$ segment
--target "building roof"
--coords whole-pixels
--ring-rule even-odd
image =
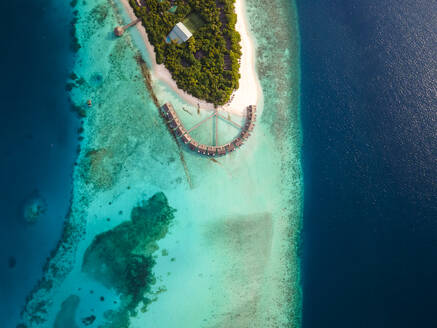
[[[178,43],[182,43],[188,40],[192,35],[192,34],[185,25],[181,22],[178,22],[174,27],[170,33],[169,32],[168,39],[169,39]]]
[[[226,148],[227,152],[231,152],[234,151],[235,147],[233,143],[230,143],[225,145],[225,150]]]
[[[181,138],[184,143],[187,143],[191,141],[191,137],[187,134],[186,134],[181,137]]]
[[[236,138],[238,139],[235,139],[235,145],[238,147],[242,145],[243,143],[243,142],[240,138]]]
[[[176,133],[179,137],[180,136],[184,135],[187,131],[185,128],[180,125],[179,126],[178,125],[176,129]]]
[[[175,123],[179,126],[181,123],[178,117],[176,116],[174,116],[173,119]]]
[[[249,132],[245,130],[245,131],[242,132],[240,136],[242,139],[249,139],[247,138],[251,135],[250,134]]]
[[[210,155],[214,156],[216,153],[216,148],[211,146],[209,146],[208,145],[207,150],[208,155]]]
[[[219,155],[223,155],[227,153],[226,152],[225,148],[221,146],[222,147],[218,147],[217,150]]]
[[[198,144],[195,140],[191,139],[189,142],[189,145],[192,150],[193,150],[197,149],[198,145]]]

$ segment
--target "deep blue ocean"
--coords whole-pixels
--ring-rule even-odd
[[[0,92],[1,109],[0,148],[1,155],[0,168],[0,208],[1,212],[0,229],[0,327],[15,327],[17,318],[27,295],[42,275],[43,264],[60,238],[63,222],[69,207],[71,188],[71,176],[76,155],[78,120],[70,110],[65,85],[73,60],[73,55],[70,49],[70,23],[72,16],[68,1],[34,0],[30,1],[0,1],[0,8],[3,34],[0,49],[1,56],[0,65],[1,69]],[[36,194],[44,198],[47,205],[47,212],[35,224],[28,224],[23,219],[22,208],[27,199]]]
[[[426,328],[437,327],[437,2],[433,0],[372,0],[350,1],[342,0],[320,1],[297,0],[301,41],[302,86],[301,113],[303,128],[303,159],[305,190],[302,270],[303,274],[303,328],[413,327]]]

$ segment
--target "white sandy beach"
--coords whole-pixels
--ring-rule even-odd
[[[240,66],[240,73],[239,88],[231,95],[231,101],[222,106],[218,109],[240,116],[244,116],[246,112],[246,107],[250,105],[256,104],[261,100],[262,94],[261,87],[258,79],[256,75],[255,64],[255,50],[248,28],[244,5],[244,0],[235,0],[235,9],[237,16],[236,28],[241,37],[242,54]],[[178,88],[176,83],[171,76],[171,74],[163,64],[159,65],[156,62],[155,55],[153,47],[149,41],[143,24],[137,24],[136,27],[144,41],[151,58],[152,65],[151,70],[153,79],[163,82],[173,89],[184,101],[194,106],[199,106],[204,110],[212,110],[214,105],[206,102],[195,97]],[[132,20],[137,19],[127,0],[119,0]]]

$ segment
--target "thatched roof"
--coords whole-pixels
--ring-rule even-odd
[[[119,37],[123,35],[124,31],[124,29],[122,27],[118,26],[114,29],[114,34]]]

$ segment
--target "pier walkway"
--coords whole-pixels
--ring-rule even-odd
[[[142,19],[138,18],[136,19],[130,23],[124,26],[118,26],[114,29],[114,33],[117,37],[121,37],[127,29],[135,25],[141,21],[141,20]]]
[[[160,109],[165,121],[171,132],[192,150],[204,155],[211,156],[222,156],[232,152],[243,145],[245,141],[249,138],[254,127],[256,118],[256,107],[254,104],[247,107],[247,111],[246,120],[243,127],[220,114],[216,111],[204,119],[188,130],[184,127],[171,103],[165,103]],[[224,145],[209,145],[198,143],[189,135],[194,130],[210,119],[215,118],[216,122],[215,127],[215,138],[216,144],[218,139],[217,121],[219,117],[229,122],[242,131],[230,142]]]

